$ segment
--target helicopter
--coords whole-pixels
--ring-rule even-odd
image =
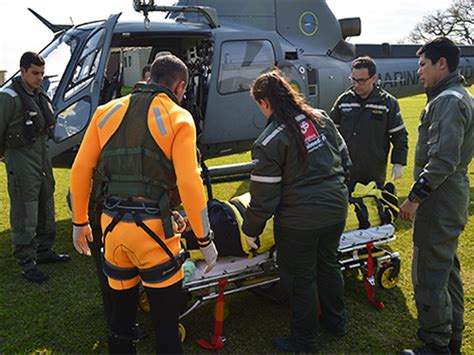
[[[54,33],[54,39],[40,52],[46,60],[48,73],[43,82],[43,86],[52,99],[57,120],[53,138],[49,144],[54,167],[70,167],[92,116],[98,106],[127,93],[125,75],[131,64],[131,51],[140,50],[146,53],[143,64],[151,63],[159,52],[170,52],[180,57],[189,68],[189,84],[183,105],[193,115],[197,130],[198,145],[203,158],[204,175],[210,193],[210,181],[239,179],[249,173],[252,167],[251,163],[220,167],[206,168],[205,159],[248,151],[266,124],[266,120],[250,97],[250,83],[262,73],[277,67],[288,77],[292,86],[298,90],[313,107],[329,110],[337,97],[350,85],[351,61],[359,56],[368,55],[376,60],[380,85],[398,98],[420,93],[424,90],[417,76],[418,60],[416,52],[420,45],[391,45],[387,43],[362,45],[349,43],[346,38],[361,35],[361,18],[336,19],[325,0],[240,0],[236,1],[216,0],[180,0],[173,6],[159,6],[152,0],[133,0],[133,9],[144,14],[144,21],[119,22],[120,14],[113,14],[106,20],[90,22],[78,25],[60,25],[51,23],[33,10],[28,9]],[[474,46],[461,46],[462,55],[459,69],[470,85],[474,80]],[[149,14],[156,11],[168,13],[162,21],[150,21]]]

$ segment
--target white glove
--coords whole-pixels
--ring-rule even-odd
[[[393,164],[392,167],[392,172],[391,177],[392,175],[392,180],[394,181],[402,177],[403,173],[403,166],[400,164]]]
[[[257,238],[255,237],[253,237],[246,235],[245,236],[247,243],[247,244],[250,249],[254,249],[256,250],[258,249],[258,245],[256,244]]]
[[[207,273],[212,270],[212,269],[215,265],[217,261],[217,259],[218,253],[216,248],[214,242],[210,241],[212,242],[207,246],[202,248],[200,248],[200,250],[205,260],[207,265],[205,269],[204,273]]]
[[[75,248],[79,254],[84,254],[90,257],[91,253],[87,241],[92,242],[93,240],[92,231],[90,226],[91,225],[87,224],[83,226],[73,226],[73,243]]]

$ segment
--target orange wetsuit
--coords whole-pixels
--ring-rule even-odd
[[[161,92],[153,98],[148,110],[147,127],[153,138],[168,159],[172,162],[176,177],[176,182],[183,206],[195,234],[199,239],[205,237],[209,231],[209,225],[205,194],[200,175],[196,154],[196,130],[191,114],[172,100],[169,94]],[[98,108],[91,121],[72,168],[71,177],[71,186],[73,217],[73,222],[79,224],[88,222],[88,206],[91,189],[93,173],[98,164],[103,148],[119,127],[129,107],[131,95],[110,102]],[[105,261],[119,268],[129,268],[148,269],[168,261],[169,257],[161,247],[141,228],[132,221],[120,221],[107,236],[105,242]],[[163,240],[173,255],[178,255],[180,248],[180,234],[165,240],[163,227],[160,218],[144,220],[145,224]],[[140,281],[140,276],[125,280],[117,280],[109,277],[109,284],[113,289],[120,290],[132,288]],[[167,287],[183,279],[181,270],[163,282],[149,283],[142,281],[145,286],[157,288]],[[103,230],[108,226],[112,219],[104,213],[101,220]]]

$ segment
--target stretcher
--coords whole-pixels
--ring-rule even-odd
[[[280,278],[276,258],[276,252],[273,248],[268,251],[250,258],[232,257],[221,257],[211,271],[205,275],[204,270],[206,265],[204,261],[197,261],[195,271],[183,284],[183,293],[184,299],[180,319],[184,318],[194,310],[209,301],[217,299],[215,333],[210,343],[201,339],[200,345],[208,349],[220,349],[223,345],[222,341],[223,305],[225,296],[247,290],[264,290],[277,283]],[[390,224],[357,230],[343,233],[340,240],[338,260],[342,270],[346,270],[358,268],[364,272],[364,285],[369,302],[378,309],[383,309],[383,303],[375,298],[374,288],[377,283],[382,289],[389,289],[395,287],[398,281],[400,269],[399,253],[387,250],[382,247],[395,240],[394,227]],[[140,300],[140,307],[145,311],[149,310],[144,292]],[[185,336],[184,326],[179,325],[183,341]]]

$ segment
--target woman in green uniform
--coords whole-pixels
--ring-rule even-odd
[[[277,260],[281,275],[282,284],[288,292],[292,312],[289,336],[275,339],[274,345],[285,352],[313,352],[319,349],[320,322],[335,334],[341,336],[346,333],[346,320],[343,296],[343,279],[337,260],[337,250],[340,236],[343,231],[347,213],[348,191],[344,181],[350,161],[346,145],[331,120],[324,111],[308,106],[277,69],[258,77],[252,87],[252,96],[262,112],[269,120],[267,127],[259,137],[252,148],[252,158],[255,164],[250,183],[251,203],[245,214],[243,232],[258,245],[258,237],[262,232],[268,219],[274,215],[274,231],[277,250]],[[318,309],[322,312],[319,318]]]

